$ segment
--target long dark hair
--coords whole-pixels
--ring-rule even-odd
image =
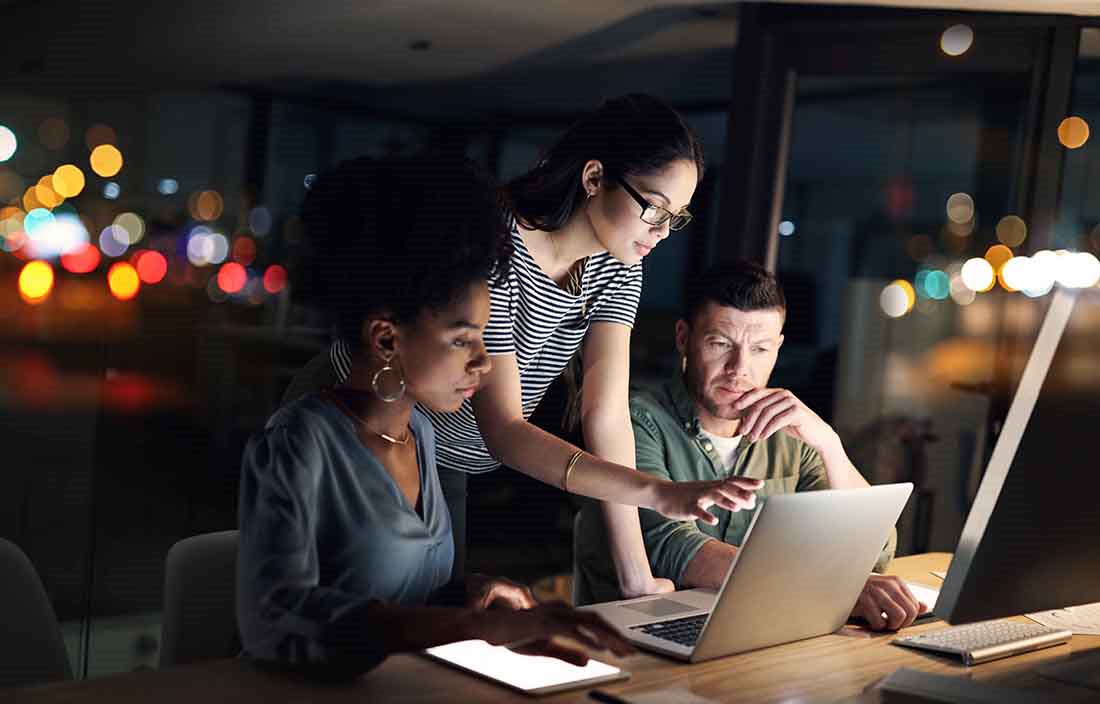
[[[522,226],[549,232],[560,229],[586,199],[581,177],[582,169],[589,160],[599,160],[603,165],[607,177],[649,174],[681,159],[695,163],[701,181],[704,167],[702,148],[696,135],[677,112],[658,98],[643,94],[629,94],[605,101],[597,110],[581,118],[553,143],[535,167],[506,185],[504,191],[507,203]],[[609,178],[606,187],[613,188],[618,185]]]

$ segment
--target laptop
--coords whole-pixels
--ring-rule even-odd
[[[741,548],[720,590],[696,589],[586,606],[617,626],[637,646],[683,660],[697,662],[835,632],[844,625],[913,488],[909,482],[846,490],[827,490],[777,495],[758,499],[759,505],[752,519]]]

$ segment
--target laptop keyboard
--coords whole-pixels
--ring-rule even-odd
[[[694,616],[677,619],[651,624],[647,624],[631,627],[632,630],[638,630],[649,635],[692,648],[696,643],[709,614],[703,614]]]

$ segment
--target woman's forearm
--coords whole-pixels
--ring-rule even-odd
[[[545,483],[561,487],[566,467],[570,459],[579,448],[544,431],[521,418],[494,424],[492,428],[481,428],[483,437],[491,454],[504,464]],[[586,452],[575,466],[569,477],[568,490],[572,493],[631,506],[656,508],[658,487],[665,482],[625,466],[605,460]]]
[[[653,576],[642,535],[637,507],[606,501],[601,504],[611,556],[616,569],[620,592],[627,598],[652,592]],[[620,413],[605,413],[591,412],[583,418],[583,428],[586,445],[596,455],[602,459],[624,466],[635,467],[636,463],[633,430],[627,409],[623,409]]]

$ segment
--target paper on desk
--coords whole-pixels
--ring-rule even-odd
[[[930,612],[934,607],[939,595],[939,590],[934,588],[912,582],[906,580],[904,583],[918,600],[928,606]]]
[[[1026,615],[1032,620],[1049,627],[1071,630],[1075,635],[1100,635],[1100,602],[1086,605],[1070,607],[1064,609],[1040,612]]]

